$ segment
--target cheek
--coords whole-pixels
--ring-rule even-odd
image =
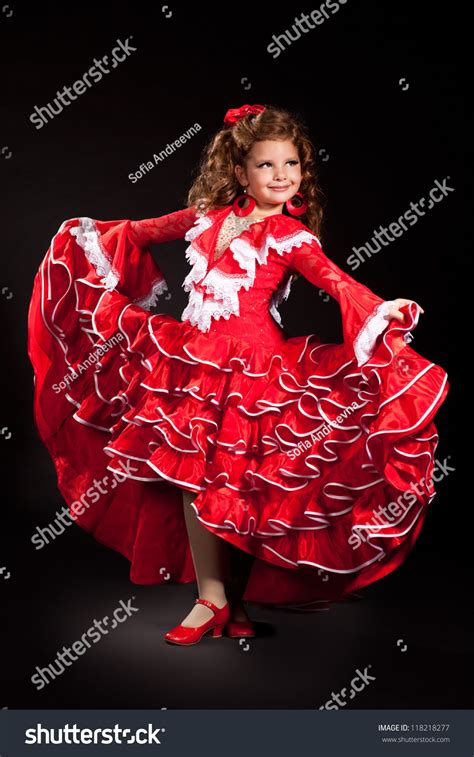
[[[257,187],[265,187],[267,183],[268,180],[263,173],[255,174],[254,181]]]

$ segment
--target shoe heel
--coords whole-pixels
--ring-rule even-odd
[[[223,629],[225,624],[221,624],[214,627],[211,634],[212,638],[218,638],[222,637],[223,633]]]

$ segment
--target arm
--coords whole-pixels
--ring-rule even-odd
[[[192,206],[160,217],[139,220],[130,222],[130,235],[133,242],[140,247],[148,245],[150,243],[159,243],[184,238],[185,233],[191,228],[197,219],[198,215],[196,207]]]
[[[378,336],[389,326],[390,311],[394,301],[385,301],[373,293],[365,286],[343,271],[325,255],[316,236],[309,234],[301,246],[294,248],[290,266],[301,274],[317,287],[323,289],[340,303],[345,343],[355,357],[359,366],[366,362],[372,355]]]

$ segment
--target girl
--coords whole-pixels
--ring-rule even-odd
[[[191,611],[164,638],[173,644],[195,644],[210,630],[213,637],[255,635],[243,601],[311,608],[318,602],[337,599],[388,574],[404,560],[417,538],[434,493],[431,477],[438,437],[433,420],[449,389],[446,372],[407,346],[422,308],[410,299],[383,300],[340,269],[323,253],[319,239],[322,213],[315,173],[315,151],[302,121],[279,107],[248,105],[227,111],[223,125],[207,147],[185,208],[161,217],[136,221],[100,221],[85,217],[66,220],[53,239],[36,276],[30,305],[28,350],[35,374],[34,412],[37,428],[55,463],[59,487],[74,521],[131,560],[130,580],[142,584],[197,581],[199,595]],[[286,339],[277,308],[299,273],[337,300],[340,305],[344,338],[342,344],[324,344],[316,334]],[[152,257],[148,244],[184,238],[189,244],[185,253],[191,268],[182,285],[190,297],[180,319],[148,312],[168,286]]]

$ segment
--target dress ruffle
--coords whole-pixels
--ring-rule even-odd
[[[143,280],[131,281],[128,270],[135,252],[127,234],[127,221],[103,228],[102,243],[128,289],[123,291],[120,283],[104,290],[92,259],[88,261],[67,232],[74,222],[68,222],[50,248],[69,272],[71,281],[46,257],[36,277],[30,313],[29,354],[36,371],[35,398],[37,426],[55,461],[61,490],[69,505],[76,500],[86,472],[99,465],[127,480],[76,521],[132,560],[130,579],[140,584],[164,581],[162,569],[175,581],[195,580],[180,504],[181,488],[197,493],[193,505],[199,520],[213,532],[256,557],[243,599],[265,603],[308,603],[342,596],[382,577],[400,564],[413,546],[435,493],[431,479],[438,436],[433,420],[449,389],[446,372],[411,349],[403,338],[417,326],[416,306],[406,307],[406,324],[391,321],[367,362],[359,366],[344,344],[325,344],[314,334],[282,340],[275,348],[224,334],[209,334],[167,315],[147,313],[138,303],[148,300]],[[66,353],[76,376],[66,391],[53,397],[51,387],[64,371]],[[142,271],[155,288],[162,277],[147,251],[140,250]],[[79,365],[89,351],[111,343],[92,369],[79,373]],[[380,506],[398,502],[388,516],[373,518]],[[79,485],[64,470],[70,465],[81,481]],[[46,285],[52,294],[47,313],[44,307]],[[61,329],[61,348],[50,319],[54,315],[54,327]],[[80,446],[89,440],[94,458]]]

